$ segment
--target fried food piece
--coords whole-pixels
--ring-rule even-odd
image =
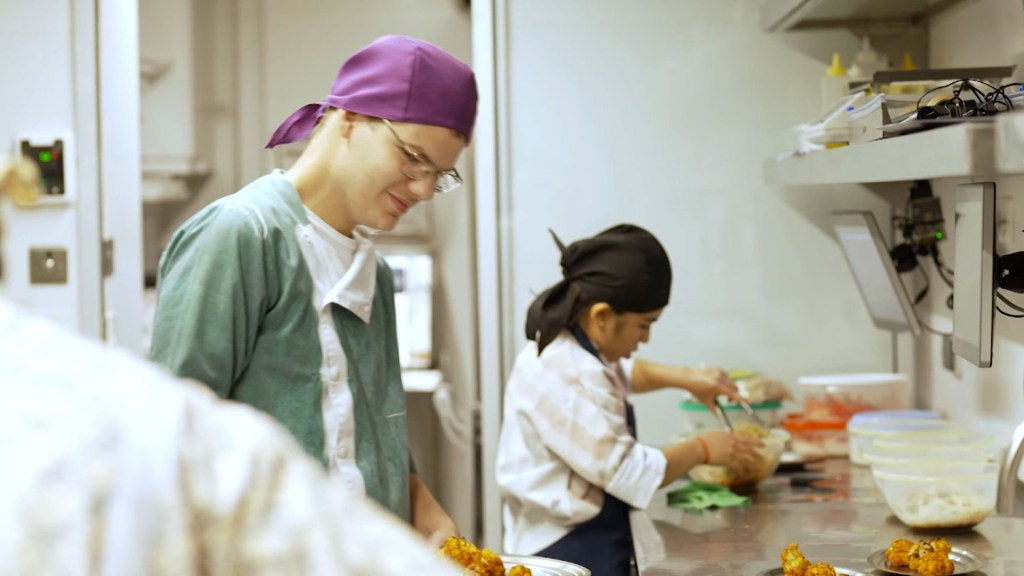
[[[910,569],[924,576],[947,576],[953,573],[955,569],[954,563],[946,556],[942,556],[934,554],[930,554],[918,560],[911,560]]]
[[[890,567],[897,568],[909,567],[909,555],[914,543],[906,539],[896,539],[891,543],[890,547],[885,550],[885,557]]]
[[[825,563],[819,562],[809,566],[803,574],[803,576],[837,576],[834,567]]]
[[[798,545],[794,543],[790,543],[780,554],[784,576],[806,576],[806,571],[811,564],[798,549]]]
[[[480,551],[476,546],[462,538],[448,537],[440,548],[441,552],[446,556],[465,567],[469,567],[479,562]]]
[[[947,555],[951,552],[951,546],[945,538],[941,537],[931,540],[930,542],[932,546],[937,553],[941,553]]]
[[[917,572],[923,576],[947,576],[953,573],[955,566],[948,556],[952,548],[944,538],[940,538],[930,541],[920,541],[912,546],[908,555],[908,567],[913,571]]]
[[[469,574],[475,576],[506,576],[503,563],[499,555],[488,549],[478,547],[462,538],[448,537],[440,548],[441,552],[467,569]],[[532,576],[532,571],[524,565],[516,565],[509,569],[507,576]]]
[[[504,566],[499,556],[490,550],[484,548],[480,550],[480,557],[477,565],[469,567],[479,576],[505,576]]]

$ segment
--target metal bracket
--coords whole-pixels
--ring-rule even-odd
[[[109,238],[102,240],[101,249],[101,265],[102,277],[106,278],[112,276],[114,271],[114,240]]]

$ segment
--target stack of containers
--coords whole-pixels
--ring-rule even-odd
[[[809,456],[847,456],[850,452],[850,442],[846,424],[855,414],[883,410],[902,410],[907,408],[910,393],[909,381],[905,375],[894,373],[859,373],[806,376],[798,378],[798,388],[803,407],[803,413],[789,415],[783,419],[782,426],[790,433],[792,451]]]
[[[870,465],[874,481],[893,513],[907,526],[916,530],[946,530],[971,528],[984,520],[994,511],[997,493],[1000,448],[993,437],[947,421],[934,419],[913,421],[904,419],[890,421],[880,420],[850,423],[851,439],[860,437],[860,457]]]

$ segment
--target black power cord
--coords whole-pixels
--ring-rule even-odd
[[[936,86],[921,94],[916,103],[916,119],[929,119],[941,117],[975,117],[988,116],[1014,109],[1013,101],[1006,93],[1007,89],[1016,86],[1021,86],[1021,83],[1013,83],[997,86],[980,79],[966,78],[952,81],[940,86]],[[942,99],[929,105],[921,105],[928,95],[955,85],[951,97]],[[990,91],[986,93],[979,89],[975,84],[985,86]],[[974,99],[964,99],[960,94],[969,93]]]

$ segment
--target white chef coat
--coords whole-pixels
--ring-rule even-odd
[[[0,461],[0,565],[9,574],[114,575],[275,575],[284,574],[373,575],[440,574],[455,576],[459,573],[404,525],[370,501],[333,487],[321,468],[274,419],[240,403],[222,401],[205,387],[185,382],[140,359],[84,339],[24,313],[0,297]]]
[[[633,362],[623,361],[610,363],[587,352],[568,331],[562,331],[538,357],[536,343],[528,343],[516,360],[505,391],[504,414],[497,455],[497,482],[502,496],[505,533],[504,548],[507,553],[534,554],[565,536],[573,527],[596,516],[602,507],[605,491],[635,508],[646,508],[663,479],[667,461],[660,450],[639,444],[629,431],[626,418],[626,405]]]

